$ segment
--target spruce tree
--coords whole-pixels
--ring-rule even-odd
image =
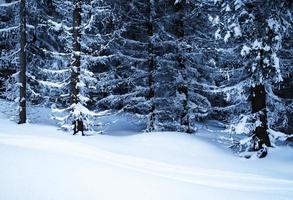
[[[240,59],[242,60],[244,68],[248,75],[241,85],[236,86],[243,89],[248,88],[250,92],[249,99],[251,107],[251,112],[250,116],[245,118],[250,122],[248,131],[252,134],[252,144],[247,147],[251,150],[261,150],[266,146],[271,146],[271,142],[269,136],[268,126],[271,119],[268,120],[268,99],[272,98],[273,94],[268,92],[274,83],[283,82],[282,69],[282,64],[279,58],[280,51],[282,47],[282,40],[288,29],[288,14],[290,11],[290,5],[285,1],[278,2],[266,1],[224,1],[220,3],[222,12],[220,21],[222,26],[217,33],[219,38],[223,38],[226,43],[233,42],[235,46],[233,52],[238,53]],[[268,9],[272,11],[270,14],[267,13]],[[266,155],[262,153],[260,156]]]

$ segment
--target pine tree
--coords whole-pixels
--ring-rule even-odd
[[[93,111],[96,105],[95,102],[100,91],[99,76],[95,73],[100,70],[99,67],[106,62],[111,59],[111,55],[104,55],[110,47],[110,42],[112,38],[107,26],[111,23],[107,21],[111,15],[111,7],[103,1],[98,1],[80,2],[82,1],[72,2],[66,2],[65,6],[62,1],[55,1],[53,5],[54,9],[51,11],[53,15],[47,17],[47,24],[52,38],[55,38],[55,43],[53,40],[53,45],[48,47],[44,42],[42,51],[52,63],[45,63],[46,69],[41,70],[44,72],[37,81],[42,85],[41,90],[45,96],[49,99],[48,104],[53,106],[54,118],[58,121],[62,128],[70,131],[72,123],[82,116],[86,130],[92,130],[95,126],[93,118],[99,115]]]
[[[190,127],[189,110],[188,105],[189,107],[188,101],[189,103],[189,90],[187,81],[187,70],[185,64],[185,59],[182,51],[179,45],[176,55],[177,68],[179,69],[179,73],[181,78],[182,78],[182,83],[177,86],[178,88],[177,89],[179,93],[183,96],[182,105],[183,108],[182,111],[180,122],[184,129],[187,133],[191,133],[192,132],[192,128]],[[175,18],[175,30],[176,30],[175,34],[178,41],[178,43],[183,43],[182,42],[184,38],[184,24],[183,20],[184,14],[184,1],[175,1],[174,5],[176,14]]]
[[[262,149],[265,146],[271,146],[271,142],[268,135],[268,121],[267,117],[268,107],[267,99],[271,98],[272,94],[268,92],[274,83],[283,81],[281,64],[278,56],[281,49],[282,40],[288,29],[287,17],[286,16],[289,10],[290,10],[286,1],[278,2],[264,2],[252,1],[248,2],[244,1],[228,1],[224,2],[220,2],[222,7],[222,14],[221,18],[223,27],[218,32],[220,38],[222,33],[224,42],[233,41],[236,46],[233,51],[238,53],[239,57],[243,62],[244,67],[249,76],[245,79],[245,83],[236,87],[250,88],[250,96],[251,110],[252,114],[247,119],[251,120],[252,124],[249,130],[253,132],[252,139],[252,145],[251,149],[256,150]],[[272,10],[272,14],[268,14],[266,10]],[[286,14],[282,16],[281,11]]]
[[[200,3],[194,1],[194,5],[189,2],[159,1],[151,0],[153,1],[136,1],[131,4],[127,4],[123,2],[116,3],[120,15],[116,18],[121,20],[122,30],[115,41],[115,45],[114,50],[120,67],[113,70],[118,76],[117,84],[114,88],[123,86],[123,89],[119,90],[114,89],[115,95],[110,95],[101,101],[107,103],[110,107],[136,114],[146,120],[146,131],[174,130],[190,132],[194,131],[194,124],[196,116],[207,116],[210,105],[207,99],[203,96],[198,94],[189,84],[195,83],[196,77],[193,77],[195,71],[192,67],[194,63],[191,58],[195,53],[185,41],[184,30],[191,21],[191,17],[186,14],[190,11],[196,12],[196,8]],[[188,26],[188,39],[193,34]],[[182,9],[176,10],[180,3]],[[125,76],[118,75],[119,71]]]
[[[45,61],[41,61],[43,57],[38,48],[39,43],[42,38],[38,38],[38,32],[40,28],[39,23],[40,23],[39,19],[42,18],[42,9],[40,2],[28,1],[23,2],[14,2],[1,4],[6,8],[5,12],[10,19],[5,25],[11,25],[15,24],[15,26],[9,28],[5,28],[4,38],[7,37],[7,40],[2,41],[6,43],[7,55],[3,54],[2,59],[4,68],[10,68],[10,70],[5,70],[7,75],[4,80],[5,90],[2,95],[6,99],[19,102],[19,117],[18,122],[23,123],[27,120],[27,116],[30,112],[28,109],[30,104],[37,104],[41,102],[42,96],[38,90],[39,85],[35,79],[38,73],[38,67],[42,62],[45,63]],[[25,17],[25,25],[23,23],[22,17]],[[18,27],[15,23],[21,24]],[[30,10],[26,8],[30,6]],[[23,16],[20,17],[21,12]],[[19,54],[19,57],[15,56]]]
[[[14,100],[19,96],[18,87],[16,84],[18,75],[17,70],[18,72],[18,63],[19,41],[19,21],[17,18],[19,15],[19,2],[6,3],[6,1],[0,1],[0,89],[1,93],[0,96],[9,100]]]
[[[114,32],[112,41],[110,43],[112,55],[112,59],[110,59],[109,66],[101,75],[103,74],[103,79],[99,83],[103,86],[104,94],[98,101],[99,108],[104,109],[112,109],[121,112],[126,112],[134,114],[143,121],[146,121],[146,130],[150,131],[155,129],[155,104],[154,100],[155,68],[155,57],[154,50],[155,26],[153,22],[155,13],[154,1],[136,1],[130,4],[123,1],[113,1],[114,12],[113,17],[114,21],[112,33]]]

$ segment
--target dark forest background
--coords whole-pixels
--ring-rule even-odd
[[[116,113],[124,112],[131,113],[144,122],[145,130],[149,132],[156,131],[178,131],[192,133],[197,131],[196,122],[204,122],[208,120],[218,120],[233,133],[243,134],[259,144],[270,146],[270,133],[277,130],[292,135],[293,125],[293,28],[293,2],[286,0],[275,1],[271,0],[201,0],[75,0],[71,1],[51,0],[23,0],[15,2],[10,0],[0,0],[0,94],[2,98],[19,103],[19,123],[26,122],[26,107],[32,105],[40,105],[52,108],[53,115],[63,128],[68,129],[81,112],[87,129],[94,128],[98,113],[105,111]]]

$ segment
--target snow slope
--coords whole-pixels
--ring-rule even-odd
[[[197,199],[201,200],[208,199],[226,200],[253,199],[280,200],[293,198],[293,149],[288,147],[280,147],[272,149],[266,159],[248,159],[238,158],[229,151],[203,139],[196,135],[190,135],[179,133],[155,133],[135,134],[135,132],[123,136],[105,135],[96,135],[88,137],[75,136],[59,131],[54,126],[35,124],[18,125],[7,119],[0,112],[0,200],[112,200],[116,199],[135,200],[174,200]],[[119,132],[116,127],[113,131]]]

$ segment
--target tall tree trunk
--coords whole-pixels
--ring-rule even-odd
[[[252,92],[252,100],[251,98],[252,112],[255,113],[259,113],[259,119],[261,123],[262,124],[255,128],[254,134],[259,140],[259,148],[264,144],[267,146],[271,146],[270,140],[268,136],[267,129],[268,129],[267,122],[266,100],[266,93],[265,88],[263,84],[259,84],[251,88]],[[257,148],[254,150],[258,150]]]
[[[78,103],[78,98],[79,90],[78,86],[80,73],[80,59],[81,43],[80,45],[81,39],[81,34],[80,30],[81,22],[81,5],[82,1],[80,0],[74,0],[73,20],[73,49],[72,58],[71,77],[71,104],[74,104]]]
[[[149,40],[148,43],[148,51],[149,55],[148,62],[148,86],[149,90],[148,91],[147,98],[151,103],[151,107],[149,117],[148,128],[147,128],[149,132],[154,131],[155,129],[154,125],[155,117],[154,110],[155,112],[154,95],[155,97],[154,84],[154,73],[155,63],[154,58],[153,45],[152,38],[154,34],[153,17],[153,7],[154,9],[153,1],[151,0],[149,0],[148,5],[148,9],[149,19],[147,23],[147,28]]]
[[[52,16],[54,11],[53,0],[46,0],[46,4],[48,9],[48,13],[51,17]]]
[[[26,63],[27,65],[26,56],[26,43],[27,45],[26,38],[26,2],[25,0],[21,0],[20,3],[20,8],[19,12],[20,18],[20,52],[19,57],[20,63],[19,82],[20,82],[19,95],[19,124],[26,123]]]
[[[183,108],[183,112],[181,116],[181,124],[184,128],[185,132],[190,133],[192,133],[192,128],[190,127],[189,110],[188,105],[189,97],[188,90],[188,86],[186,82],[187,80],[187,70],[184,62],[184,58],[181,51],[183,51],[178,46],[177,58],[176,58],[178,65],[179,70],[183,78],[183,83],[179,86],[178,87],[177,91],[185,96],[185,98],[182,103]],[[184,24],[183,20],[184,10],[184,5],[185,1],[183,0],[182,1],[175,4],[176,14],[176,21],[175,28],[176,32],[175,33],[179,43],[182,42],[184,35]]]
[[[267,129],[268,129],[267,122],[266,100],[266,95],[265,86],[262,84],[257,84],[251,88],[251,101],[252,113],[259,113],[259,119],[261,123],[254,131],[254,136],[259,140],[257,146],[259,147],[255,147],[254,146],[255,150],[259,150],[262,146],[264,144],[269,147],[271,146],[270,140],[268,136]],[[263,61],[263,51],[261,51],[260,54],[260,66],[262,69]]]

